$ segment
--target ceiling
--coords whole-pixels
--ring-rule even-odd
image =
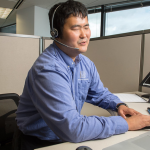
[[[67,0],[24,0],[23,2],[18,9],[24,9],[28,7],[34,6],[38,6],[46,9],[50,9],[54,4],[61,2],[65,2]],[[126,1],[130,1],[128,0],[77,0],[83,3],[86,7],[90,7],[102,5],[113,3]],[[15,9],[7,19],[0,19],[0,27],[2,27],[12,24],[16,23],[16,17],[17,9]],[[9,8],[13,9],[15,5],[18,1],[19,0],[0,0],[0,7]]]

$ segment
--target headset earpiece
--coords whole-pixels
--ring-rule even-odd
[[[54,38],[58,37],[58,30],[54,28],[50,31],[52,37]]]
[[[58,30],[57,29],[53,27],[53,23],[56,10],[60,7],[60,5],[58,6],[57,7],[54,11],[53,15],[52,16],[52,27],[50,32],[52,37],[54,38],[58,37]]]

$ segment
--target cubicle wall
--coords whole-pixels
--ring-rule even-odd
[[[4,34],[0,34],[0,94],[5,93],[16,93],[20,95],[22,93],[25,81],[25,79],[29,70],[39,55],[39,51],[40,37],[33,36],[31,37],[23,35]]]
[[[143,69],[143,80],[144,78],[150,71],[150,34],[145,34],[145,41],[144,54]],[[142,89],[143,92],[150,93],[150,88],[144,87]]]
[[[149,71],[149,60],[150,51],[149,49],[150,45],[149,40],[150,42],[150,34],[148,33],[145,34],[141,33],[140,34],[120,37],[106,38],[101,38],[90,42],[88,49],[88,51],[83,54],[90,58],[95,64],[99,73],[101,79],[105,87],[108,87],[109,90],[114,93],[123,92],[127,92],[138,91],[140,76],[142,80]],[[43,50],[49,46],[53,41],[49,38],[40,38],[42,37],[20,35],[0,34],[0,48],[1,52],[0,59],[0,93],[4,93],[13,92],[17,93],[20,95],[22,92],[24,84],[28,71],[36,59],[39,55],[40,43],[40,39],[43,39]],[[142,35],[145,35],[145,40],[143,50],[142,49]],[[150,88],[142,88],[142,92],[150,92]],[[140,63],[141,59],[143,62],[143,72],[141,72],[141,68]],[[140,58],[142,50],[143,56],[143,60]]]
[[[45,50],[49,45],[53,43],[53,40],[49,39],[51,38],[43,37],[43,50]]]
[[[109,88],[110,91],[114,93],[121,92],[127,92],[138,91],[139,78],[140,64],[141,44],[141,35],[138,35],[134,36],[130,36],[115,38],[92,41],[89,43],[88,51],[84,54],[88,57],[95,63],[101,79],[104,84],[104,86]]]

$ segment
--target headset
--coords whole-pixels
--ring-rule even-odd
[[[80,48],[71,47],[62,43],[55,39],[57,36],[58,38],[58,30],[57,29],[53,27],[54,15],[55,17],[56,10],[62,5],[59,5],[54,11],[52,18],[52,21],[51,26],[52,24],[51,31],[50,32],[52,37],[50,38],[60,44],[69,48],[78,49]]]

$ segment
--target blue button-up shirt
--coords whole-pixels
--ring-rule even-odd
[[[24,89],[22,95],[21,95],[18,109],[16,113],[17,115],[16,120],[20,130],[25,134],[35,136],[42,140],[59,140],[73,142],[80,142],[90,140],[106,138],[115,134],[120,134],[126,132],[128,129],[128,125],[126,121],[120,116],[103,117],[95,116],[89,116],[89,117],[79,114],[85,101],[92,104],[102,108],[107,109],[116,110],[116,105],[119,103],[123,103],[116,96],[109,92],[107,88],[104,87],[100,79],[99,75],[93,62],[82,54],[79,54],[74,61],[67,55],[57,47],[55,43],[53,43],[41,54],[32,67],[29,71],[26,79]]]

